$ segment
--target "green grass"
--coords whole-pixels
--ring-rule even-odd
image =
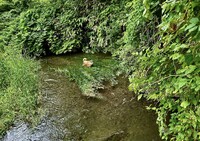
[[[81,90],[83,95],[91,97],[101,98],[101,96],[98,91],[100,89],[104,89],[104,87],[103,83],[105,82],[109,82],[113,85],[117,84],[116,78],[118,71],[118,63],[117,61],[107,57],[105,58],[101,57],[95,57],[93,54],[92,56],[86,55],[90,59],[92,59],[94,63],[92,67],[86,67],[82,66],[82,58],[77,58],[79,59],[75,63],[60,70],[58,71],[64,72],[71,80],[76,82]]]
[[[9,51],[5,53],[1,53],[0,60],[0,136],[2,136],[9,127],[9,126],[13,124],[13,123],[16,118],[25,120],[31,122],[32,122],[34,118],[32,117],[36,114],[36,110],[38,91],[38,77],[37,73],[39,64],[34,61],[30,59],[23,58],[21,55],[14,51]]]

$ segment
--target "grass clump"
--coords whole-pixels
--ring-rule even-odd
[[[0,137],[4,134],[7,129],[11,126],[16,118],[25,120],[29,122],[33,122],[33,117],[36,113],[36,109],[38,92],[38,77],[37,72],[39,68],[38,69],[38,64],[34,61],[30,59],[24,58],[18,53],[14,50],[10,51],[7,50],[6,52],[0,54]]]
[[[98,91],[99,89],[103,89],[106,87],[102,84],[105,82],[110,82],[112,86],[113,85],[117,84],[116,77],[118,74],[119,76],[118,67],[118,63],[117,61],[110,58],[101,59],[97,58],[91,58],[93,57],[89,58],[92,59],[94,63],[92,67],[86,67],[82,66],[82,60],[78,60],[80,61],[76,64],[68,66],[60,71],[64,72],[69,78],[77,83],[84,96],[94,97],[98,98],[102,98],[102,97]]]

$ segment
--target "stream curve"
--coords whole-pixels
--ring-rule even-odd
[[[102,100],[93,98],[89,98],[82,96],[78,87],[75,83],[68,80],[67,77],[60,73],[55,71],[55,69],[61,68],[72,63],[76,63],[76,59],[78,62],[84,58],[85,54],[75,54],[77,55],[61,56],[54,56],[46,57],[41,60],[42,69],[41,76],[41,81],[42,85],[41,89],[42,97],[42,108],[45,112],[44,116],[38,126],[31,129],[27,123],[21,122],[16,123],[14,127],[10,129],[2,140],[3,141],[161,141],[158,131],[158,127],[156,124],[156,116],[154,112],[145,110],[147,103],[143,101],[137,101],[127,89],[129,83],[127,78],[119,77],[118,80],[119,83],[115,86],[107,84],[105,89],[100,91],[106,98],[106,100]],[[109,56],[105,56],[97,53],[94,57],[102,58],[110,58]]]

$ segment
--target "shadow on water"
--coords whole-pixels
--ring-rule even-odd
[[[101,100],[82,96],[80,90],[74,82],[70,82],[67,78],[58,72],[56,72],[51,68],[61,68],[72,63],[76,63],[81,66],[82,58],[87,57],[91,58],[95,57],[100,60],[103,58],[110,58],[109,56],[100,54],[93,55],[85,54],[75,54],[77,55],[61,56],[52,56],[41,59],[42,71],[41,76],[42,86],[41,91],[43,96],[42,103],[42,107],[45,111],[45,115],[38,126],[32,129],[25,123],[19,123],[9,131],[2,141],[159,141],[161,140],[158,134],[158,128],[156,124],[156,117],[155,113],[145,110],[145,102],[140,102],[133,98],[131,93],[127,90],[128,82],[126,78],[120,77],[118,85],[114,86],[107,85],[105,89],[100,92],[107,98],[105,100]]]

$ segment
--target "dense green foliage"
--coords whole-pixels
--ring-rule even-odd
[[[37,109],[38,83],[38,77],[37,73],[39,68],[39,64],[32,60],[31,59],[22,57],[21,50],[18,45],[12,42],[9,44],[7,44],[7,39],[11,39],[13,37],[8,33],[12,32],[9,30],[16,25],[11,25],[17,16],[17,13],[6,10],[14,7],[14,2],[12,6],[10,3],[5,4],[0,3],[1,11],[4,10],[6,11],[0,15],[0,25],[1,26],[0,31],[0,137],[13,123],[16,118],[25,120],[28,122],[34,122],[35,118],[32,117],[37,114]],[[5,10],[3,7],[1,6],[5,6]],[[6,2],[8,1],[3,1]]]
[[[31,122],[33,121],[33,117],[36,113],[37,96],[38,92],[38,79],[36,73],[38,69],[38,64],[28,59],[22,58],[22,56],[15,52],[6,50],[6,52],[0,55],[0,61],[0,114],[0,134],[2,134],[9,126],[13,122],[16,117],[27,120],[27,121]]]
[[[157,112],[158,116],[157,122],[159,126],[160,134],[163,139],[180,141],[185,140],[200,140],[200,99],[200,52],[200,2],[197,0],[168,1],[162,0],[113,0],[109,1],[105,0],[39,0],[35,1],[15,0],[1,0],[0,3],[0,45],[1,55],[5,55],[6,48],[11,48],[16,51],[24,56],[39,56],[51,53],[60,54],[68,52],[72,52],[83,51],[87,53],[104,52],[110,52],[114,57],[120,61],[121,69],[129,76],[130,84],[129,88],[138,95],[138,99],[145,98],[149,100],[155,101],[158,105],[149,107]],[[75,70],[68,68],[68,75],[78,83],[83,92],[93,88],[92,83],[96,80],[101,82],[102,74],[96,72],[99,68],[95,66],[90,69],[86,68],[75,69],[82,76],[89,74],[87,82],[92,84],[86,88],[81,84],[87,79],[76,79]],[[5,74],[11,72],[15,69],[5,60],[1,59],[1,67],[0,71],[1,81],[0,85],[1,91],[5,91],[9,88],[11,81]],[[8,58],[12,59],[13,54],[11,53]],[[112,70],[108,69],[102,70],[107,72]],[[27,72],[32,71],[27,68]],[[97,75],[97,78],[93,78]]]
[[[157,122],[160,128],[160,134],[164,139],[177,140],[200,140],[200,90],[200,61],[200,44],[199,40],[200,34],[199,18],[200,14],[199,7],[200,2],[196,1],[190,1],[186,0],[182,1],[177,1],[163,2],[160,7],[156,1],[150,0],[148,1],[144,1],[144,7],[147,12],[142,14],[147,18],[145,24],[147,28],[142,28],[142,31],[147,35],[137,36],[135,41],[136,43],[134,51],[132,52],[132,56],[135,60],[134,65],[133,72],[130,77],[130,83],[131,81],[130,89],[132,89],[139,94],[139,98],[144,97],[150,100],[154,100],[160,103],[155,107],[150,107],[158,113],[158,117]],[[132,40],[128,40],[127,45],[132,45]],[[155,23],[156,19],[160,19],[159,24]],[[160,9],[162,10],[162,16],[160,17],[159,10]],[[131,33],[127,29],[127,34]],[[151,37],[147,37],[149,33]]]
[[[123,2],[120,3],[116,2],[112,2],[88,1],[81,1],[75,0],[76,1],[65,0],[67,1],[43,2],[42,4],[38,3],[30,4],[35,6],[31,6],[26,10],[22,11],[15,19],[12,24],[9,28],[9,35],[6,44],[8,44],[12,42],[19,46],[22,50],[23,54],[34,56],[38,56],[50,53],[60,54],[62,53],[78,51],[91,52],[101,52],[114,51],[117,46],[117,39],[120,39],[122,36],[122,28],[124,24],[123,19],[126,17],[122,17],[127,13],[123,9],[125,8]],[[4,13],[7,19],[10,13],[10,12]],[[116,13],[120,13],[122,10],[121,16],[114,14]]]

